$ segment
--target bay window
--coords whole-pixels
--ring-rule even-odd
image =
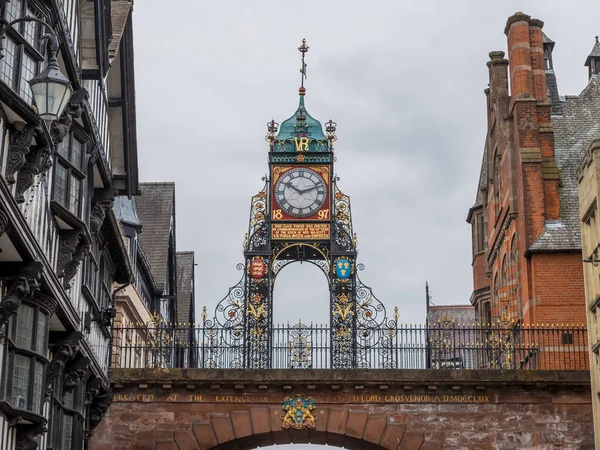
[[[86,383],[81,383],[73,389],[65,389],[64,376],[56,377],[53,387],[53,396],[51,417],[49,423],[49,434],[47,448],[50,449],[73,450],[80,449],[84,431],[83,396],[83,388]]]
[[[86,208],[85,169],[87,165],[86,158],[85,143],[72,133],[65,138],[62,143],[58,146],[54,176],[54,186],[53,199],[74,215],[81,219],[84,217]]]
[[[23,303],[19,308],[17,314],[12,316],[9,323],[8,344],[8,366],[5,373],[11,374],[7,377],[3,388],[4,398],[13,408],[30,412],[38,415],[42,414],[44,391],[45,370],[48,360],[46,355],[49,315],[38,307]]]

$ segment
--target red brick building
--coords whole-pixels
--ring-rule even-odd
[[[508,60],[502,51],[490,52],[489,71],[489,86],[485,89],[488,124],[476,200],[466,219],[472,227],[474,289],[471,298],[479,321],[489,323],[506,311],[516,323],[585,323],[585,303],[578,207],[576,170],[592,139],[600,135],[600,77],[590,75],[589,84],[579,96],[559,97],[552,57],[554,43],[542,32],[543,22],[522,13],[516,13],[508,19],[505,31],[508,41]],[[586,56],[582,51],[582,64]]]

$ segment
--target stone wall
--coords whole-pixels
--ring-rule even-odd
[[[276,444],[309,442],[349,448],[454,449],[593,449],[592,415],[588,373],[584,371],[556,371],[332,370],[168,370],[119,369],[114,374],[114,399],[106,418],[94,431],[89,450],[248,448]],[[314,429],[282,429],[283,399],[297,395],[314,398]]]

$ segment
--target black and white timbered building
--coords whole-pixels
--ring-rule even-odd
[[[132,0],[0,0],[0,26],[5,32],[0,63],[0,103],[2,136],[0,152],[0,450],[51,449],[72,450],[85,448],[89,431],[100,421],[110,402],[108,369],[111,356],[111,328],[115,312],[114,299],[118,291],[133,281],[133,272],[113,206],[115,195],[130,196],[138,194],[138,185],[132,28]],[[42,71],[53,48],[42,20],[56,32],[59,46],[56,59],[61,72],[69,79],[74,93],[60,117],[55,121],[42,120],[27,81]],[[29,16],[36,20],[15,20]]]

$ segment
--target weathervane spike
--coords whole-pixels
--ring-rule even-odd
[[[300,71],[301,73],[301,89],[305,88],[304,87],[304,80],[306,77],[306,69],[307,65],[305,62],[305,55],[308,50],[309,50],[309,46],[306,45],[306,40],[307,39],[303,38],[301,46],[297,48],[301,52],[302,56],[301,62],[302,64]]]

